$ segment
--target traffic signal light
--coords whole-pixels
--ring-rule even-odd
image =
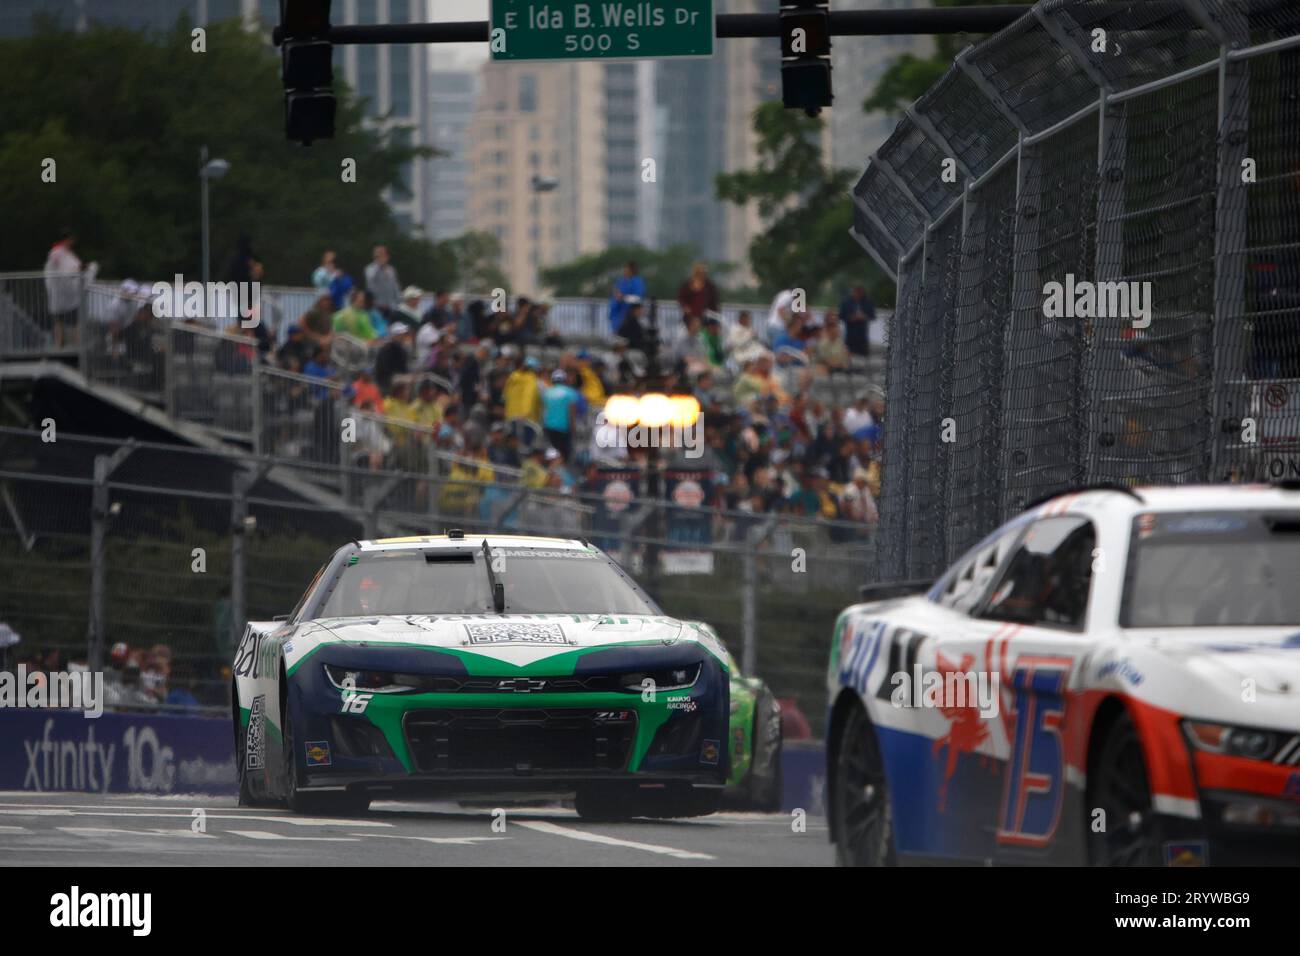
[[[779,15],[781,28],[782,76],[783,105],[787,108],[802,108],[809,116],[816,116],[822,108],[830,106],[833,98],[832,92],[830,55],[831,41],[829,4],[802,0],[783,0]]]
[[[279,33],[282,45],[282,78],[286,93],[285,106],[286,131],[288,139],[308,145],[314,140],[332,138],[334,134],[336,100],[332,90],[333,76],[332,62],[333,48],[329,40],[331,0],[281,0],[281,21]]]

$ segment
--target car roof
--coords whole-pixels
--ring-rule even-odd
[[[360,541],[358,545],[361,551],[366,552],[425,548],[434,545],[454,548],[459,547],[479,549],[485,540],[490,548],[504,547],[545,549],[550,550],[587,550],[591,547],[581,540],[565,538],[525,535],[497,534],[477,534],[466,533],[453,537],[446,534],[409,536]]]
[[[1136,486],[1129,492],[1112,489],[1091,489],[1062,494],[1040,504],[1028,512],[1035,517],[1047,517],[1079,511],[1094,512],[1100,511],[1107,515],[1122,516],[1150,512],[1182,512],[1275,509],[1300,509],[1300,491],[1264,484],[1189,484],[1174,486]]]

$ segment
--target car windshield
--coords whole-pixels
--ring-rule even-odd
[[[487,563],[481,549],[398,549],[358,554],[342,567],[318,617],[426,614],[474,614],[495,612]],[[504,586],[506,613],[576,613],[659,614],[657,610],[605,555],[586,549],[492,548],[494,578]]]
[[[1232,512],[1141,514],[1134,519],[1131,551],[1120,618],[1121,626],[1133,628],[1156,627],[1300,626],[1300,512]]]

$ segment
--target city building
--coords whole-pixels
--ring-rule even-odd
[[[429,75],[430,144],[443,154],[428,161],[425,231],[429,239],[442,240],[463,234],[468,228],[468,199],[469,137],[477,89],[478,73],[473,70],[434,69]]]
[[[834,93],[834,106],[824,114],[829,120],[832,164],[837,168],[845,168],[860,172],[865,166],[869,155],[883,143],[896,127],[899,118],[880,111],[864,113],[862,106],[894,59],[907,53],[924,58],[934,54],[934,41],[932,36],[906,35],[873,37],[835,37],[832,42],[832,74]],[[835,0],[835,10],[862,10],[915,7],[915,0]]]

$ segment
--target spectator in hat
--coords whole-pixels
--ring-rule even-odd
[[[498,421],[492,423],[489,429],[487,444],[487,450],[488,460],[494,465],[498,465],[514,468],[519,468],[521,463],[517,450],[517,439],[510,431],[504,422]]]
[[[285,341],[278,349],[276,355],[276,362],[280,367],[300,372],[307,364],[311,358],[313,350],[310,342],[300,325],[292,325],[287,328]]]
[[[431,324],[441,332],[448,322],[450,316],[449,305],[450,294],[445,290],[435,290],[433,303],[423,316],[421,322]]]
[[[864,468],[858,468],[853,472],[852,481],[845,485],[840,494],[841,514],[845,520],[866,524],[876,525],[879,519],[878,508],[873,494],[869,486],[870,482],[869,472]]]
[[[401,321],[413,329],[419,329],[421,325],[421,318],[419,308],[419,304],[425,292],[419,287],[414,285],[409,285],[401,292],[402,302],[397,309],[394,318]]]
[[[401,300],[399,280],[395,268],[391,265],[388,248],[381,244],[374,247],[371,261],[365,268],[366,287],[373,297],[375,307],[387,317],[389,312],[396,310]]]
[[[542,395],[543,410],[542,415],[542,424],[551,445],[567,459],[571,455],[573,435],[576,428],[578,406],[581,399],[579,394],[569,383],[567,372],[557,368],[552,374],[552,384]]]
[[[638,265],[633,259],[624,264],[623,272],[615,281],[609,305],[609,317],[611,329],[614,334],[621,334],[620,329],[626,314],[627,307],[626,298],[633,295],[638,302],[645,298],[646,292],[644,279],[638,274]]]
[[[413,345],[414,334],[405,323],[399,321],[393,323],[389,330],[391,336],[375,353],[375,379],[378,386],[384,394],[389,394],[394,377],[408,374],[410,363],[410,351]]]

